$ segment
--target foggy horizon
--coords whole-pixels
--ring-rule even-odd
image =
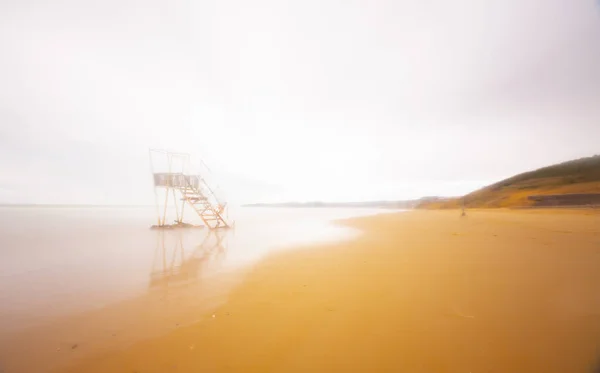
[[[189,153],[207,163],[228,200],[235,204],[298,201],[349,202],[414,199],[426,196],[460,196],[510,176],[549,165],[600,153],[597,141],[600,136],[600,10],[599,1],[538,0],[446,1],[358,1],[347,4],[335,0],[292,3],[264,0],[250,4],[237,0],[189,2],[131,1],[81,2],[70,0],[49,3],[35,0],[22,2],[6,1],[0,4],[0,79],[0,204],[154,205],[147,149],[160,148]]]

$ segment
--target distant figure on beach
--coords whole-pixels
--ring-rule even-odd
[[[465,203],[463,198],[462,203],[462,210],[461,217],[466,217]]]

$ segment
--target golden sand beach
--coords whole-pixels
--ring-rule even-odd
[[[91,351],[86,358],[74,359],[65,372],[384,372],[591,372],[600,358],[600,214],[587,210],[542,211],[520,210],[471,211],[463,218],[454,211],[417,211],[360,218],[341,222],[364,231],[360,237],[350,242],[315,246],[272,255],[249,270],[224,305],[208,315],[198,312],[199,321],[113,351]],[[138,312],[141,318],[149,309],[130,309],[126,312]]]

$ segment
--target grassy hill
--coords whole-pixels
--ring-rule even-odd
[[[520,174],[473,192],[463,197],[448,199],[440,202],[424,203],[417,207],[422,208],[436,209],[443,208],[457,208],[461,206],[463,198],[467,207],[485,208],[506,207],[521,207],[532,206],[537,203],[529,197],[536,196],[541,196],[575,194],[600,194],[600,154],[592,157],[583,158],[546,167]],[[595,198],[599,196],[590,196]]]

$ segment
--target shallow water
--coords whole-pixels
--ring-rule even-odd
[[[0,207],[0,223],[2,227],[0,238],[0,334],[43,323],[50,319],[100,308],[147,293],[157,288],[184,286],[252,263],[269,253],[299,244],[349,238],[358,232],[332,224],[332,220],[387,212],[383,210],[361,209],[330,209],[238,208],[232,215],[236,221],[235,229],[216,233],[195,229],[167,231],[155,231],[147,228],[155,222],[155,208],[62,208]]]

